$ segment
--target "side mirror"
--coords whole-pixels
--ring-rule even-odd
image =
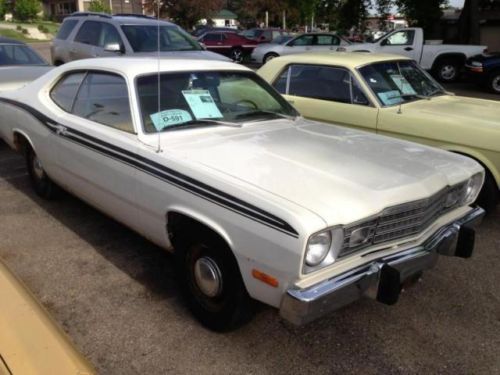
[[[118,43],[109,43],[104,46],[104,50],[108,52],[124,53],[122,46]]]
[[[205,44],[201,42],[199,42],[199,44],[203,50],[207,50],[207,48]]]
[[[380,44],[382,46],[384,46],[388,44],[388,39],[386,38],[387,39],[383,39]]]

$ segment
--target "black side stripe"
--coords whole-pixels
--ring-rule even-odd
[[[57,134],[70,141],[126,164],[168,183],[236,213],[286,234],[298,238],[298,232],[286,222],[270,213],[240,199],[176,171],[161,164],[129,151],[118,147],[74,129],[65,126],[65,132]],[[5,98],[0,98],[0,102],[4,102],[23,109],[32,115],[48,128],[52,132],[57,133],[58,123],[39,111],[21,102]]]

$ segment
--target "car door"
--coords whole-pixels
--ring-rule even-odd
[[[95,71],[87,72],[79,72],[66,74],[51,91],[50,96],[60,109],[58,119],[57,141],[54,146],[57,150],[59,168],[64,177],[62,181],[63,187],[120,221],[132,227],[136,227],[135,182],[136,170],[128,156],[136,151],[137,139],[132,121],[127,84],[124,78],[112,73]]]
[[[312,48],[313,51],[322,52],[327,52],[332,50],[336,50],[337,48],[340,44],[340,39],[337,37],[332,35],[322,34],[318,34],[315,39]]]
[[[200,40],[206,47],[209,51],[220,53],[225,53],[226,48],[223,44],[223,34],[221,33],[206,33]]]
[[[368,99],[354,76],[345,68],[320,65],[310,65],[292,64],[286,68],[274,83],[274,87],[305,117],[314,120],[376,132],[376,125],[378,110]]]
[[[71,60],[75,60],[96,57],[97,55],[97,51],[101,34],[101,30],[103,23],[98,21],[85,21],[81,26],[76,35],[73,42],[70,47],[69,55]]]
[[[401,30],[393,33],[381,40],[380,45],[380,52],[381,52],[406,56],[415,60],[418,61],[420,60],[419,49],[415,47],[415,30]]]
[[[284,55],[302,53],[311,50],[314,41],[315,35],[306,34],[297,37],[289,42],[283,48],[281,54]]]

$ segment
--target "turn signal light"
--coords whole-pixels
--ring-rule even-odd
[[[275,288],[279,286],[279,284],[278,280],[271,276],[267,274],[256,269],[252,269],[252,276],[258,280],[259,280]]]

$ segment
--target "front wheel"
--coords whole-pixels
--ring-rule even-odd
[[[193,314],[205,327],[218,332],[228,331],[239,327],[251,319],[254,313],[254,302],[247,293],[235,258],[226,243],[208,231],[199,228],[193,230],[180,241],[175,250],[176,266],[181,287],[189,308]]]
[[[56,195],[57,191],[57,187],[47,175],[44,169],[41,161],[36,153],[30,145],[27,145],[25,151],[27,168],[31,181],[33,187],[36,193],[41,197],[45,199],[53,199]]]
[[[239,63],[243,61],[243,55],[244,57],[243,51],[241,48],[237,47],[235,48],[233,48],[230,52],[230,58],[235,62]]]
[[[500,94],[500,71],[496,71],[496,72],[491,73],[489,77],[488,82],[489,89],[493,92],[497,94]]]
[[[448,59],[443,59],[437,63],[434,69],[434,74],[439,81],[447,83],[448,82],[453,82],[457,80],[459,75],[460,69],[460,64],[456,60]]]
[[[487,170],[485,177],[485,181],[483,185],[482,189],[476,201],[477,204],[484,209],[489,214],[495,211],[497,205],[499,201],[499,190],[497,185],[492,175]]]

